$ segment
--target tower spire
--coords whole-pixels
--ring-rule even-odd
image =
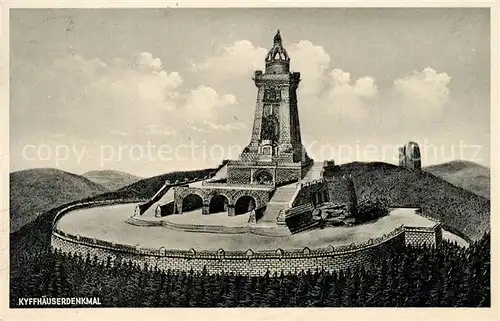
[[[278,44],[281,45],[282,43],[282,39],[280,34],[280,30],[278,28],[276,35],[274,37],[274,44]]]
[[[283,46],[281,36],[279,28],[274,37],[274,42],[273,46],[269,51],[265,59],[266,65],[266,72],[269,73],[280,73],[280,74],[289,72],[289,65],[290,59],[286,51]]]

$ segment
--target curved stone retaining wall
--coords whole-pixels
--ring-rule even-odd
[[[413,235],[425,235],[424,239],[428,240],[432,229],[436,238],[436,232],[440,227],[439,223],[431,228],[408,228],[401,226],[390,233],[374,239],[370,239],[365,243],[315,249],[306,248],[298,250],[277,249],[273,251],[231,251],[227,252],[222,249],[217,251],[175,250],[163,248],[151,249],[114,243],[82,236],[69,234],[57,229],[57,221],[64,213],[79,208],[113,204],[117,201],[104,201],[106,202],[76,204],[62,210],[56,215],[52,232],[51,247],[66,253],[78,253],[84,257],[89,255],[104,263],[109,257],[112,263],[119,261],[130,261],[141,266],[154,266],[162,270],[201,271],[205,267],[209,273],[228,272],[255,275],[263,275],[268,271],[272,273],[276,272],[295,273],[304,270],[324,269],[330,271],[351,268],[361,265],[369,268],[373,262],[384,258],[387,252],[400,249],[406,245],[405,236],[408,232]],[[417,240],[414,236],[410,240]]]
[[[398,249],[404,246],[404,231],[400,230],[382,242],[360,248],[348,246],[343,248],[314,250],[306,248],[300,251],[285,251],[280,249],[269,252],[254,252],[250,250],[243,252],[227,252],[223,250],[206,252],[167,250],[163,248],[154,250],[109,243],[97,240],[91,240],[81,237],[79,238],[62,233],[54,232],[52,236],[52,248],[69,253],[78,253],[84,256],[97,257],[98,261],[106,261],[109,256],[112,262],[127,260],[142,266],[155,266],[159,269],[166,270],[201,271],[205,266],[209,273],[228,272],[255,275],[263,275],[267,272],[289,272],[294,273],[304,270],[324,269],[330,271],[351,268],[360,265],[368,266],[376,260],[383,258],[388,251]]]

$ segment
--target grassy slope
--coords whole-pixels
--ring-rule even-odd
[[[490,169],[481,165],[472,162],[464,161],[453,161],[447,163],[426,167],[424,170],[436,176],[441,178],[454,185],[462,188],[487,198],[490,199]]]
[[[97,170],[87,172],[82,175],[88,179],[98,184],[107,188],[108,190],[113,191],[132,184],[142,179],[141,177],[140,177],[123,172],[114,170]]]
[[[477,240],[481,238],[483,233],[490,230],[490,203],[488,199],[453,185],[425,171],[408,169],[384,163],[351,163],[339,166],[339,173],[352,176],[358,196],[366,195],[387,196],[394,206],[414,206],[421,207],[425,213],[440,220],[448,229],[469,240]]]
[[[149,199],[163,186],[166,180],[173,182],[177,180],[181,181],[185,178],[202,178],[212,173],[217,171],[217,169],[202,169],[204,170],[184,171],[179,171],[143,179],[130,185],[108,193],[97,196],[96,199],[100,200],[105,199],[119,198],[128,199],[138,199],[136,198],[145,199]]]
[[[109,191],[106,188],[91,181],[81,176],[54,169],[47,168],[45,169],[33,169],[14,172],[10,174],[10,212],[11,232],[16,231],[28,223],[32,222],[38,215],[60,205],[84,198],[85,198]]]

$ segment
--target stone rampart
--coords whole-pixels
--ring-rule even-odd
[[[78,253],[84,256],[96,257],[100,261],[106,261],[109,257],[112,262],[127,260],[142,266],[155,266],[160,269],[165,270],[171,269],[187,271],[191,270],[200,271],[205,267],[209,273],[228,272],[255,275],[261,275],[267,272],[286,272],[295,273],[301,270],[314,269],[336,270],[352,268],[358,265],[368,266],[374,261],[384,257],[385,253],[405,246],[405,228],[401,226],[390,233],[375,239],[370,239],[365,243],[315,249],[304,248],[291,250],[283,249],[277,249],[273,251],[254,251],[250,249],[246,251],[225,251],[221,249],[217,251],[174,250],[161,247],[157,249],[150,249],[110,242],[78,235],[72,235],[60,230],[54,225],[52,233],[51,247],[60,251],[70,253]],[[113,204],[111,200],[105,202],[76,204],[62,210],[57,214],[54,223],[66,212],[79,208]],[[265,230],[259,232],[265,235]]]
[[[399,229],[382,240],[371,240],[372,244],[364,244],[360,246],[352,245],[313,250],[309,249],[285,251],[279,248],[275,251],[257,252],[250,250],[238,252],[227,252],[222,249],[215,251],[204,251],[198,252],[194,250],[181,251],[162,248],[156,249],[143,249],[138,246],[135,247],[82,237],[69,235],[59,231],[52,233],[52,248],[69,253],[78,253],[83,256],[97,257],[98,261],[106,261],[109,256],[112,262],[127,260],[144,267],[145,265],[163,270],[173,269],[187,271],[191,270],[200,271],[205,267],[209,273],[228,272],[255,275],[261,275],[267,272],[289,272],[294,273],[301,270],[314,269],[336,270],[352,268],[358,265],[370,265],[373,261],[382,258],[387,251],[398,249],[404,246],[404,229]]]
[[[272,273],[277,272],[294,273],[309,269],[340,270],[361,265],[367,268],[375,261],[383,258],[388,251],[397,250],[407,245],[418,246],[438,246],[441,241],[441,224],[437,223],[430,227],[411,227],[401,226],[389,233],[360,244],[352,244],[335,247],[331,245],[326,248],[308,249],[277,249],[273,251],[255,251],[251,249],[244,251],[226,251],[222,249],[215,251],[177,250],[161,247],[154,249],[115,243],[78,235],[72,235],[58,229],[57,222],[65,213],[76,209],[117,204],[118,200],[96,202],[89,202],[74,204],[63,209],[56,214],[52,232],[51,245],[52,249],[68,253],[78,253],[83,256],[89,255],[103,262],[110,258],[111,262],[130,261],[143,267],[148,266],[154,266],[162,270],[200,271],[205,267],[209,273],[229,272],[254,275],[262,275],[268,271]],[[275,232],[260,228],[256,225],[249,225],[245,232],[264,235]]]

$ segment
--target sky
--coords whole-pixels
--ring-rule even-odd
[[[302,73],[298,94],[299,113],[303,143],[310,156],[316,160],[333,159],[338,163],[357,161],[379,161],[398,164],[398,147],[411,140],[420,143],[423,167],[461,158],[490,166],[490,26],[489,9],[471,8],[441,9],[359,9],[353,8],[291,9],[13,9],[10,13],[10,170],[51,167],[78,174],[93,170],[114,169],[145,177],[177,170],[215,167],[224,159],[236,159],[240,151],[249,143],[257,91],[252,76],[255,70],[263,69],[265,55],[271,47],[274,34],[280,29],[284,45],[291,59],[291,70]]]

